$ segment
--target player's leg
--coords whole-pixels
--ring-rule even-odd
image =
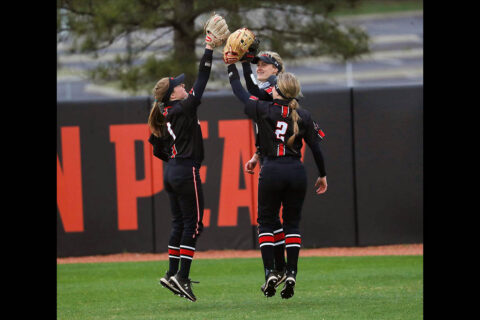
[[[171,291],[176,294],[180,294],[179,290],[172,281],[171,277],[177,273],[179,267],[180,257],[180,243],[183,231],[183,223],[182,214],[177,196],[171,187],[168,181],[169,169],[166,167],[164,179],[164,186],[169,198],[170,206],[172,216],[170,237],[168,243],[169,265],[169,269],[166,271],[165,276],[160,279],[160,284]]]
[[[172,281],[175,281],[185,295],[192,301],[196,301],[196,297],[193,293],[191,286],[191,281],[189,277],[191,266],[193,261],[196,248],[196,243],[198,238],[203,230],[203,222],[202,224],[204,205],[204,201],[202,185],[200,180],[198,168],[191,166],[183,168],[183,173],[177,177],[183,177],[183,181],[179,182],[176,187],[178,194],[179,202],[182,214],[183,230],[180,243],[180,267],[178,272]],[[188,169],[188,174],[185,173]]]
[[[275,224],[281,204],[281,184],[279,180],[279,171],[275,164],[270,162],[263,165],[260,174],[258,192],[258,239],[264,267],[265,277],[265,283],[261,288],[265,295],[269,297],[275,295],[275,286],[278,281],[275,270],[274,260],[274,238]]]
[[[283,227],[285,234],[285,246],[287,255],[286,276],[285,285],[281,293],[282,297],[287,299],[293,296],[296,282],[296,276],[298,272],[298,260],[301,244],[301,235],[299,227],[301,216],[301,212],[306,193],[307,179],[305,169],[299,162],[298,164],[292,165],[289,171],[290,178],[289,176],[290,183],[288,188],[283,195]]]
[[[285,250],[285,236],[282,224],[278,215],[275,221],[273,235],[274,233],[274,267],[278,274],[278,281],[276,287],[283,283],[286,278],[286,273]]]

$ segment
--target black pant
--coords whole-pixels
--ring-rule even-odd
[[[299,159],[291,157],[283,157],[272,159],[264,159],[259,178],[258,197],[258,215],[259,233],[273,233],[278,224],[278,215],[281,204],[283,206],[283,229],[286,234],[299,234],[299,225],[301,217],[301,211],[306,193],[307,179],[306,172],[303,164]]]
[[[172,228],[169,242],[169,246],[178,247],[181,245],[195,247],[196,240],[203,230],[203,223],[202,223],[204,207],[204,199],[201,180],[199,174],[200,164],[190,159],[170,159],[167,164],[164,173],[164,186],[169,196],[172,216]]]

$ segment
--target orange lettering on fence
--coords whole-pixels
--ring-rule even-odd
[[[76,126],[74,127],[61,127],[62,160],[61,164],[57,153],[57,205],[65,232],[84,232],[83,215],[82,180],[80,144],[80,128]]]
[[[252,122],[249,120],[221,120],[219,123],[219,137],[224,139],[224,143],[219,204],[218,219],[218,226],[236,226],[238,219],[238,207],[248,207],[250,211],[250,218],[252,226],[256,224],[257,212],[258,167],[254,170],[256,174],[252,175],[244,172],[244,164],[252,157],[255,150]],[[245,188],[240,190],[240,174],[243,174],[243,178],[245,182]]]
[[[152,146],[148,141],[150,134],[148,125],[144,124],[127,124],[123,125],[110,125],[110,141],[115,144],[116,175],[117,181],[118,230],[138,230],[138,225],[137,198],[150,196],[163,190],[163,164],[161,160],[153,156]],[[144,179],[137,181],[136,174],[135,151],[135,141],[142,141],[144,146],[144,166],[145,170]]]

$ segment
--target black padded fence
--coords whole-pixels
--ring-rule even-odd
[[[301,104],[311,112],[326,134],[321,146],[326,160],[328,191],[323,195],[315,195],[313,186],[316,178],[316,170],[310,150],[306,146],[303,158],[307,171],[309,186],[302,213],[301,229],[303,247],[357,246],[423,242],[423,86],[361,88],[314,91],[305,91]],[[148,98],[131,98],[103,101],[57,102],[57,257],[130,252],[166,252],[171,220],[168,199],[162,183],[163,163],[154,157],[148,140],[149,130],[146,124],[152,101]],[[198,114],[204,136],[205,159],[200,170],[205,198],[204,231],[197,243],[197,250],[220,249],[247,249],[258,248],[256,236],[256,212],[258,167],[254,176],[243,172],[243,165],[254,153],[253,123],[245,117],[241,103],[231,94],[211,94],[207,92],[204,96]]]

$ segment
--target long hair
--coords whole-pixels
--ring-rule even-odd
[[[285,72],[279,74],[277,78],[277,84],[282,93],[288,98],[292,99],[288,105],[292,110],[291,114],[293,125],[293,130],[294,134],[289,138],[287,142],[287,146],[292,147],[295,138],[299,131],[298,120],[302,120],[296,110],[301,107],[295,98],[299,95],[301,91],[301,87],[299,82],[295,75],[289,72]]]
[[[165,116],[163,114],[164,103],[161,101],[167,91],[169,87],[169,77],[164,77],[158,81],[153,89],[154,102],[149,114],[148,123],[150,130],[155,136],[160,137],[164,136],[165,132],[166,120]]]
[[[259,56],[263,54],[267,54],[274,58],[280,65],[281,66],[281,70],[277,73],[277,76],[285,71],[285,67],[284,63],[282,59],[278,53],[273,51],[262,51],[258,53],[258,57]]]

